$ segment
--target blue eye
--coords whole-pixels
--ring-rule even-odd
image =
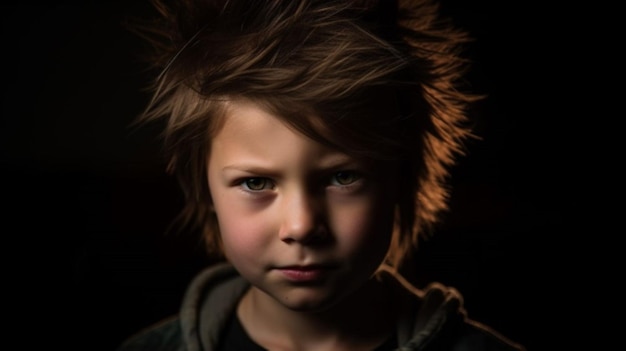
[[[261,177],[253,177],[251,178],[247,178],[242,181],[241,184],[246,190],[253,191],[260,191],[273,188],[273,184],[272,183],[269,179]]]
[[[354,183],[360,179],[359,175],[355,172],[351,171],[339,171],[334,174],[332,178],[331,183],[332,185],[345,186],[349,185]]]

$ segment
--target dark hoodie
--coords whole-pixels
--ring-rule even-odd
[[[432,283],[422,290],[415,288],[391,269],[383,267],[381,278],[390,281],[400,293],[399,297],[404,305],[396,325],[397,351],[424,351],[433,350],[470,351],[525,351],[524,347],[509,340],[490,328],[468,318],[462,305],[462,297],[455,289],[436,283]],[[222,335],[236,309],[238,301],[250,285],[241,277],[231,265],[225,263],[213,266],[200,273],[192,282],[185,295],[179,314],[147,328],[130,337],[120,346],[119,351],[215,351]]]

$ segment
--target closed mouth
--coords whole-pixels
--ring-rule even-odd
[[[302,283],[313,282],[318,281],[325,277],[331,271],[333,266],[327,265],[321,265],[316,264],[312,265],[307,265],[303,266],[297,265],[279,267],[275,269],[280,272],[289,281]]]

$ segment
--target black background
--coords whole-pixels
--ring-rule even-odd
[[[55,330],[48,342],[78,349],[111,350],[129,333],[176,311],[183,289],[195,272],[210,262],[194,237],[164,236],[165,228],[182,204],[175,181],[165,174],[156,128],[133,130],[127,127],[148,100],[142,89],[148,79],[136,57],[144,44],[121,26],[128,16],[143,15],[148,7],[143,1],[86,1],[27,2],[3,8],[3,112],[1,130],[5,241],[17,240],[20,245],[5,245],[9,273],[16,282],[7,290],[26,300],[20,317],[33,328],[33,339],[43,332]],[[481,0],[463,1],[445,0],[443,10],[477,39],[468,52],[475,64],[468,78],[477,90],[490,96],[472,111],[481,140],[470,143],[468,154],[453,171],[452,212],[433,238],[423,244],[418,259],[419,283],[436,280],[456,286],[464,295],[468,314],[533,349],[543,343],[545,330],[553,316],[544,310],[544,301],[556,297],[551,271],[558,268],[546,264],[552,246],[564,232],[566,198],[562,181],[565,176],[564,144],[555,133],[561,118],[552,95],[555,59],[551,56],[554,21],[547,10],[539,11],[531,4]]]

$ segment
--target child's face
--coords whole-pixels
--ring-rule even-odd
[[[393,223],[394,210],[393,171],[386,174],[347,155],[322,145],[289,128],[277,118],[252,103],[233,102],[229,107],[224,126],[212,141],[208,167],[208,180],[226,257],[251,284],[288,308],[298,310],[323,310],[357,289],[370,278],[385,256],[389,246]]]

